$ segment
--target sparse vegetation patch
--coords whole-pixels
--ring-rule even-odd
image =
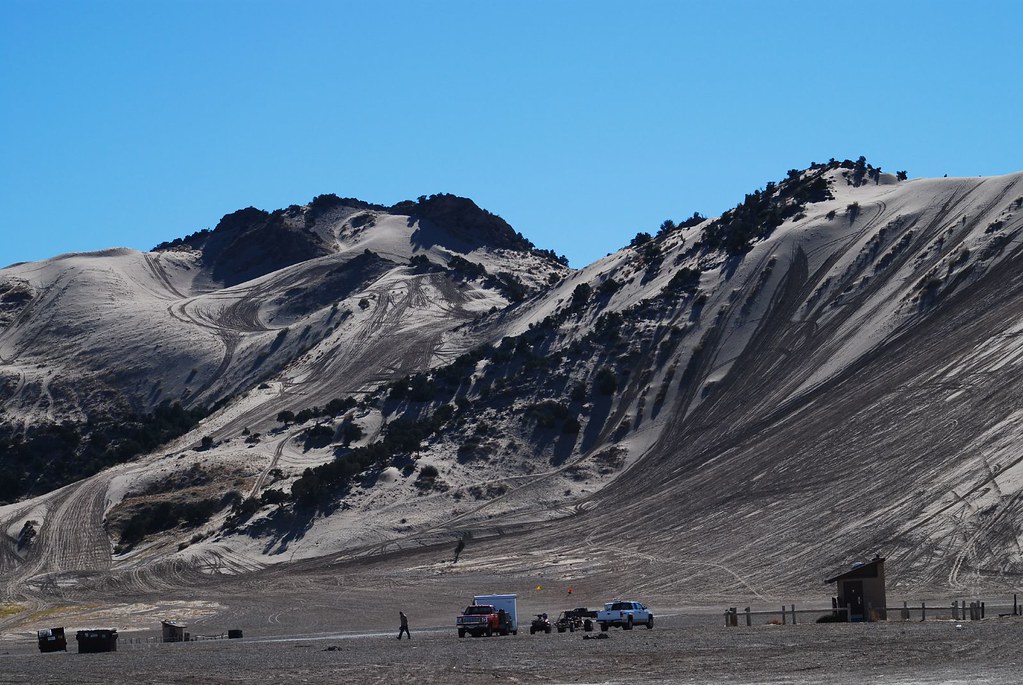
[[[94,416],[83,422],[43,423],[25,428],[8,423],[0,424],[0,474],[0,503],[12,502],[24,497],[44,493],[94,474],[108,466],[128,461],[188,432],[207,414],[206,408],[186,409],[179,404],[162,403],[150,414],[125,413]]]

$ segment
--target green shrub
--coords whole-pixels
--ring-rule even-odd
[[[616,375],[612,369],[605,366],[599,369],[596,375],[594,387],[599,394],[608,396],[614,394],[618,387]]]
[[[591,286],[587,283],[579,283],[573,291],[570,305],[571,309],[576,310],[583,309],[591,296],[592,290]]]
[[[348,447],[352,442],[356,442],[362,438],[364,433],[361,427],[357,424],[353,422],[345,422],[341,428],[339,436],[343,446]]]
[[[331,442],[334,436],[334,429],[329,425],[318,424],[304,431],[304,450],[326,447]]]
[[[436,384],[425,374],[419,373],[404,378],[391,384],[387,399],[394,401],[427,402],[433,400],[437,392]]]
[[[583,402],[586,398],[586,388],[585,384],[581,382],[578,382],[574,384],[570,393],[570,399],[575,402]]]
[[[136,544],[151,534],[172,529],[181,525],[193,527],[206,523],[215,513],[225,506],[223,497],[180,502],[162,501],[155,503],[147,503],[139,506],[123,525],[120,534],[120,544],[130,546]]]
[[[597,289],[598,296],[602,298],[608,298],[623,287],[622,283],[618,281],[613,277],[610,277],[600,284]]]
[[[16,544],[17,549],[20,551],[30,546],[37,534],[36,526],[38,525],[38,522],[34,520],[29,520],[24,523],[20,532],[19,533]]]
[[[672,293],[695,291],[699,285],[702,272],[698,269],[683,267],[676,272],[665,287],[666,290]]]
[[[288,495],[280,489],[268,489],[261,494],[259,501],[261,505],[280,505],[286,503],[288,500]]]
[[[357,401],[351,397],[347,397],[345,398],[336,398],[329,401],[325,407],[323,412],[325,416],[335,417],[353,408],[357,405]]]
[[[439,471],[432,465],[425,465],[422,468],[415,482],[416,487],[422,490],[430,490],[437,487],[439,479]]]
[[[564,427],[565,422],[574,418],[568,407],[554,400],[546,400],[531,405],[524,411],[524,418],[528,421],[534,421],[536,425],[542,428],[552,428],[560,425]]]
[[[464,278],[471,279],[475,279],[484,277],[488,275],[486,268],[481,264],[467,260],[460,256],[452,255],[449,260],[447,266],[458,275]]]
[[[365,226],[372,227],[375,223],[375,216],[370,213],[363,213],[354,217],[350,220],[350,224],[353,228],[357,228]]]
[[[645,244],[650,242],[653,238],[649,233],[643,232],[638,232],[632,240],[629,245],[629,247],[637,247]]]
[[[239,496],[235,501],[223,527],[227,529],[233,528],[246,521],[262,507],[260,500],[254,497],[242,498]]]

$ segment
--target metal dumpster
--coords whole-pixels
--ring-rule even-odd
[[[92,629],[78,631],[76,637],[79,653],[89,653],[112,652],[117,651],[117,631],[114,629]]]
[[[67,651],[67,644],[64,627],[56,627],[37,630],[37,635],[39,650],[44,653],[50,652],[63,651]]]

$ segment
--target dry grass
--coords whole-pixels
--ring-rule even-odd
[[[62,616],[68,614],[74,614],[83,607],[71,607],[64,605],[60,605],[39,610],[27,617],[23,619],[22,623],[38,621],[56,616]]]
[[[26,608],[18,604],[8,604],[0,604],[0,620],[21,612]]]

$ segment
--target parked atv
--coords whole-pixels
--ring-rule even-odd
[[[530,634],[533,634],[537,632],[551,633],[552,629],[552,625],[546,613],[541,614],[537,614],[535,618],[532,620],[530,628]]]

